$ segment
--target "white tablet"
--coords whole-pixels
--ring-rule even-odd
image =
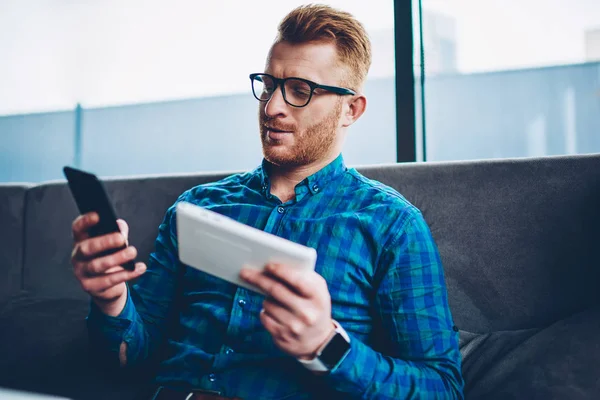
[[[293,267],[310,270],[314,270],[317,256],[315,249],[301,245],[285,239],[249,226],[204,208],[185,202],[179,202],[176,207],[177,230],[179,258],[183,263],[243,287],[262,293],[260,289],[240,279],[239,274],[243,267],[262,269],[268,262],[274,262],[289,265]]]

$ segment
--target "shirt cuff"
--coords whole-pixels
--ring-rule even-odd
[[[92,341],[112,352],[118,352],[121,344],[125,337],[129,337],[136,315],[135,305],[131,299],[129,290],[128,288],[126,303],[124,308],[119,315],[115,317],[104,314],[96,304],[91,300],[90,312],[86,318],[89,332]]]
[[[377,353],[372,349],[348,333],[350,339],[350,350],[339,364],[333,368],[326,377],[334,389],[348,393],[364,393],[370,385],[372,376],[364,372],[377,366]]]

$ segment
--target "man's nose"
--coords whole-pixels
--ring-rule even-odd
[[[275,117],[281,115],[285,115],[287,110],[288,106],[284,99],[283,94],[283,90],[280,84],[273,93],[271,97],[267,102],[265,106],[265,112],[266,116],[271,117]]]

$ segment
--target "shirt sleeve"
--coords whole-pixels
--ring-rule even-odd
[[[116,317],[106,315],[92,302],[87,322],[91,348],[95,354],[113,365],[119,365],[119,349],[122,342],[127,343],[127,368],[145,364],[157,355],[168,320],[169,311],[174,297],[177,278],[177,269],[181,267],[177,255],[175,232],[175,214],[173,205],[167,212],[160,226],[155,245],[155,250],[150,256],[146,272],[140,276],[135,284],[128,287],[128,297],[123,311]]]
[[[342,361],[327,377],[331,385],[337,390],[362,399],[415,399],[425,398],[448,399],[463,398],[463,380],[461,374],[461,363],[458,342],[458,329],[454,326],[449,308],[443,270],[438,251],[427,224],[419,213],[406,220],[399,236],[384,250],[379,267],[381,279],[376,295],[374,311],[378,316],[378,351],[351,336],[351,349]]]

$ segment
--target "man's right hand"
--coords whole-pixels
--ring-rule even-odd
[[[106,314],[112,316],[118,316],[125,306],[127,298],[127,287],[125,283],[139,276],[145,272],[146,266],[143,262],[136,263],[134,272],[126,270],[120,266],[128,261],[135,259],[138,251],[132,246],[128,246],[124,249],[112,254],[103,256],[98,256],[105,251],[119,248],[127,244],[128,227],[125,221],[117,220],[121,233],[113,233],[96,237],[90,237],[89,232],[90,228],[99,222],[99,217],[97,213],[91,212],[78,217],[73,221],[72,230],[74,245],[71,257],[71,262],[74,268],[74,273],[84,291],[90,294],[97,306]]]

